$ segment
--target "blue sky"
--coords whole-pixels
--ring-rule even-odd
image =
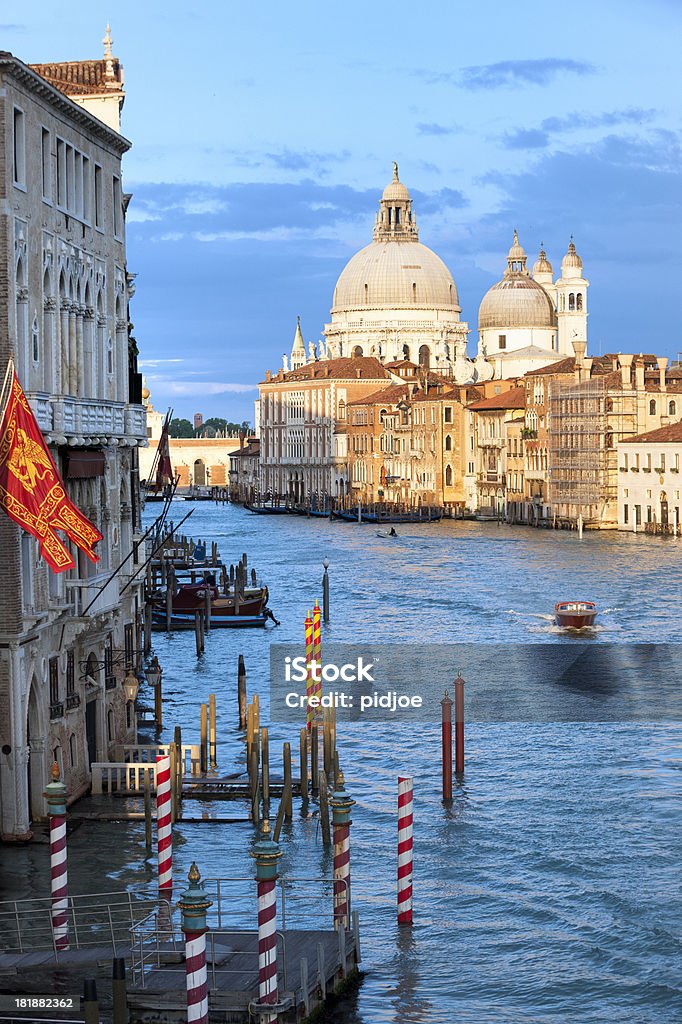
[[[682,5],[674,0],[529,5],[479,0],[478,4],[350,0],[335,6],[309,2],[246,4],[205,2],[194,9],[175,3],[90,3],[73,15],[40,0],[0,27],[0,45],[28,62],[98,57],[106,21],[111,19],[115,53],[124,64],[127,92],[122,131],[135,144],[125,163],[125,188],[134,194],[128,221],[129,267],[138,274],[132,316],[156,407],[251,419],[255,384],[290,348],[298,313],[306,341],[319,339],[328,315],[334,284],[347,259],[370,240],[375,208],[395,158],[413,197],[422,241],[438,252],[452,270],[475,350],[477,309],[484,291],[501,276],[514,226],[531,257],[543,241],[556,270],[572,233],[583,259],[590,289],[590,351],[654,351],[674,357],[682,346],[677,295],[682,268],[681,78],[679,55]]]

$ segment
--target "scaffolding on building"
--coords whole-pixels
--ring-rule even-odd
[[[617,507],[617,440],[633,432],[629,412],[629,395],[605,375],[591,377],[585,381],[553,381],[550,386],[549,405],[549,498],[557,517],[576,524],[580,518],[585,525],[606,525]]]

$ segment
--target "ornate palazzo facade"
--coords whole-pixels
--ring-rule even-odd
[[[0,514],[2,604],[0,608],[0,831],[7,840],[29,836],[31,821],[45,814],[44,790],[52,763],[58,761],[71,799],[88,787],[91,762],[110,759],[117,744],[135,738],[135,715],[120,686],[127,665],[138,661],[141,580],[122,590],[138,566],[131,550],[140,530],[137,449],[146,437],[135,345],[129,334],[128,302],[133,290],[126,266],[125,219],[126,198],[121,187],[121,158],[130,145],[118,130],[123,97],[121,69],[106,38],[104,60],[30,67],[8,54],[0,55],[0,106],[4,125],[0,187],[6,199],[0,210],[0,291],[0,368],[5,369],[10,356],[72,499],[103,533],[97,567],[79,553],[75,570],[55,576],[40,558],[36,541]],[[128,558],[121,574],[105,587],[111,572]],[[92,90],[97,117],[87,104]]]

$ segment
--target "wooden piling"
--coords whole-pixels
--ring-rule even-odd
[[[247,713],[246,709],[247,705],[246,672],[243,655],[240,654],[238,662],[238,696],[239,718],[239,727],[242,729],[246,728],[247,722]]]
[[[323,766],[326,777],[329,777],[333,769],[332,753],[331,748],[331,740],[330,709],[325,708],[323,711]]]
[[[452,801],[452,709],[453,703],[446,689],[444,698],[441,702],[442,714],[441,730],[442,734],[442,797],[444,801]]]
[[[460,776],[464,773],[465,758],[464,751],[464,680],[459,674],[454,683],[455,695],[455,773]]]
[[[308,760],[307,737],[307,730],[305,727],[300,730],[300,745],[299,750],[300,772],[300,779],[301,795],[303,800],[307,802],[308,796]]]
[[[169,751],[170,759],[171,804],[171,824],[175,823],[178,817],[177,796],[177,776],[176,749],[174,744],[172,744]]]
[[[180,726],[175,726],[174,731],[174,739],[173,743],[175,751],[175,773],[171,775],[172,786],[175,793],[175,804],[178,818],[180,818],[182,813],[182,788],[184,777],[184,760],[182,746],[182,732]]]
[[[264,809],[264,817],[269,817],[269,799],[270,795],[269,788],[269,741],[268,728],[264,726],[261,730],[261,764],[262,786],[262,793]]]
[[[162,674],[159,674],[158,682],[154,685],[154,707],[155,727],[158,732],[162,729]]]
[[[209,695],[209,734],[210,764],[211,768],[217,768],[217,731],[216,708],[216,697],[213,693]]]
[[[205,631],[210,633],[211,625],[212,603],[212,591],[211,586],[207,584],[205,594],[204,623]]]
[[[284,810],[285,816],[289,821],[293,815],[292,790],[293,792],[292,781],[291,750],[290,743],[285,742],[283,746],[283,774],[284,778],[283,797],[285,800],[285,806]]]
[[[327,779],[324,772],[320,772],[318,777],[319,805],[320,822],[323,844],[328,847],[331,843],[331,837],[328,796]]]
[[[250,773],[251,811],[252,822],[258,825],[260,818],[259,772],[258,769],[258,756],[255,749],[251,752]]]
[[[201,652],[200,618],[201,613],[199,611],[195,611],[194,616],[194,624],[195,642],[196,656],[200,658]]]
[[[279,803],[273,835],[274,842],[278,843],[284,819],[285,803],[285,797],[283,793]]]
[[[128,1024],[127,993],[125,961],[125,957],[114,957],[112,961],[112,1024]]]
[[[318,728],[317,724],[313,724],[310,733],[310,752],[311,778],[312,790],[313,794],[317,794],[318,788],[318,762],[319,756],[318,733]]]
[[[166,600],[166,632],[170,632],[171,630],[172,611],[173,593],[171,585],[171,575],[169,570],[167,577]]]
[[[207,713],[207,705],[203,702],[200,707],[200,771],[202,775],[205,775],[208,769],[208,742]]]

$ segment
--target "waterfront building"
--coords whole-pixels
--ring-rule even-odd
[[[179,477],[178,487],[201,486],[227,487],[229,479],[231,455],[239,449],[240,442],[239,435],[227,437],[169,438],[169,452],[174,473]],[[142,389],[143,402],[147,416],[147,433],[148,447],[140,449],[140,477],[142,481],[149,479],[161,434],[165,417],[153,407],[148,387]]]
[[[282,370],[275,375],[267,371],[265,380],[260,383],[260,495],[280,496],[303,503],[312,496],[342,498],[348,493],[347,434],[347,409],[351,403],[393,381],[399,383],[401,379],[373,357],[358,356],[312,361],[292,370]]]
[[[256,499],[260,489],[260,441],[254,435],[247,438],[240,434],[240,447],[230,455],[229,483],[229,496],[231,501],[239,503],[252,502]]]
[[[507,268],[502,278],[488,290],[479,307],[479,359],[486,359],[492,364],[496,378],[512,378],[572,355],[574,341],[587,343],[587,291],[590,283],[584,278],[582,262],[571,239],[561,265],[561,276],[554,282],[552,266],[542,248],[531,274],[527,268],[527,257],[515,230],[513,243],[507,255]]]
[[[125,213],[130,197],[122,191],[121,161],[130,144],[119,132],[124,80],[107,32],[104,59],[30,66],[8,53],[0,53],[0,110],[4,129],[0,142],[1,190],[6,199],[0,211],[0,363],[4,369],[10,356],[70,497],[102,533],[97,566],[75,549],[76,568],[55,575],[39,556],[37,541],[2,513],[0,520],[2,602],[0,606],[0,829],[5,840],[28,838],[32,819],[45,816],[44,789],[57,760],[71,800],[88,788],[91,762],[111,759],[118,746],[136,738],[135,712],[121,685],[127,665],[138,662],[142,578],[126,587],[142,559],[133,545],[141,533],[137,447],[145,442],[145,419],[128,310],[133,283],[126,266]]]
[[[399,376],[401,384],[394,383],[353,403],[349,410],[347,433],[349,476],[353,497],[369,502],[379,501],[434,505],[458,512],[468,507],[464,483],[468,472],[474,474],[474,454],[472,441],[467,431],[467,405],[501,389],[506,382],[487,382],[474,385],[458,385],[407,361],[387,364],[387,369]]]
[[[678,421],[652,431],[620,440],[617,445],[618,475],[618,529],[636,532],[640,530],[652,533],[682,535],[681,508],[682,421]],[[668,406],[679,401],[674,398],[667,398]]]
[[[474,402],[468,407],[474,414],[474,441],[476,484],[476,499],[473,507],[479,514],[502,518],[506,516],[508,468],[507,464],[510,436],[507,428],[512,424],[516,424],[517,437],[520,431],[519,424],[525,420],[525,387],[514,387],[514,381],[499,382],[508,385],[498,393]]]
[[[549,393],[549,493],[554,515],[574,523],[580,515],[587,526],[598,528],[617,528],[619,520],[618,497],[618,442],[679,421],[682,416],[682,384],[677,375],[667,375],[667,358],[650,355],[612,354],[595,359],[585,358],[582,346],[576,347],[573,376],[555,381]]]

